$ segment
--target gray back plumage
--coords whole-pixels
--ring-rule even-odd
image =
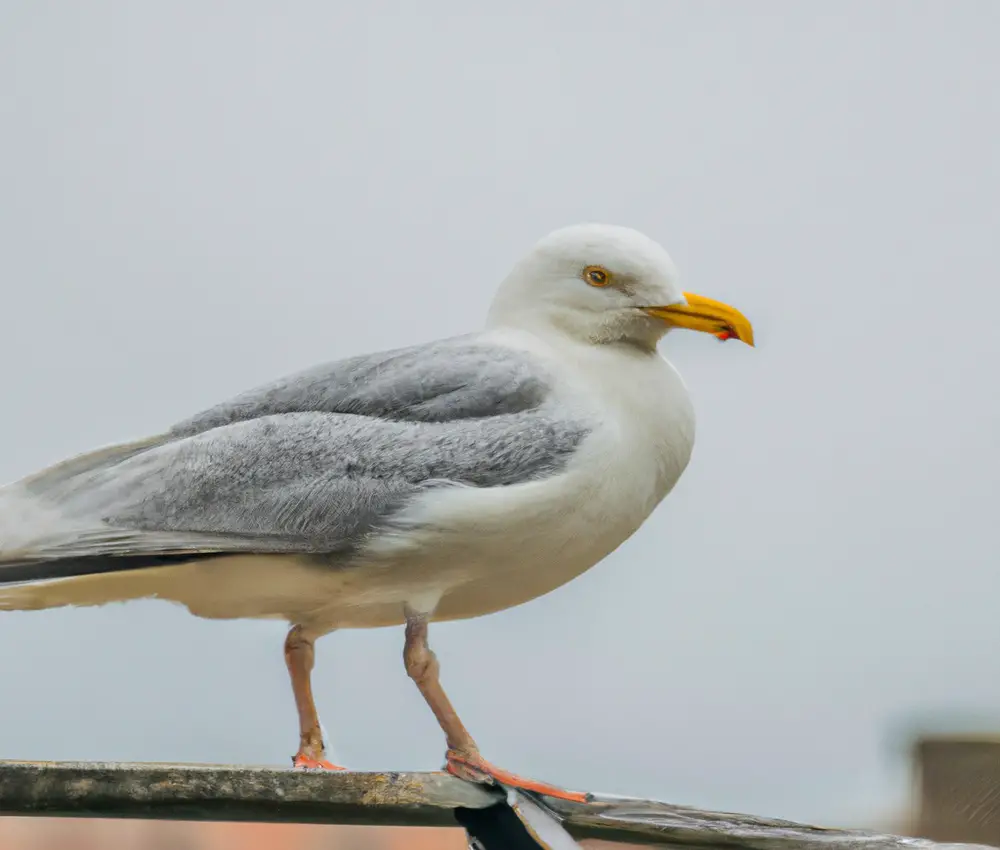
[[[4,563],[65,558],[233,551],[346,552],[355,548],[421,492],[435,486],[503,487],[540,478],[559,471],[588,432],[588,424],[554,405],[545,369],[529,355],[491,344],[486,337],[472,336],[334,362],[264,385],[179,423],[162,436],[142,443],[113,448],[51,468],[12,487],[54,510],[66,522],[42,535],[34,545],[5,554],[0,518],[0,583]]]
[[[171,432],[174,436],[185,436],[237,421],[290,412],[323,412],[362,415],[381,419],[420,422],[447,422],[530,411],[541,406],[548,393],[546,377],[538,371],[538,364],[514,351],[477,344],[474,334],[433,343],[356,357],[324,364],[254,389],[176,425]]]

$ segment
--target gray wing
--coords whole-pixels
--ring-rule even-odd
[[[490,345],[475,334],[432,343],[328,363],[251,390],[179,424],[170,432],[175,436],[188,435],[237,421],[290,412],[326,412],[361,415],[394,421],[447,422],[531,411],[542,405],[549,394],[549,378],[539,364],[527,355]]]
[[[503,486],[550,475],[560,470],[588,431],[586,424],[552,404],[549,379],[541,365],[524,355],[469,337],[333,363],[263,386],[181,423],[158,438],[104,450],[61,464],[0,491],[0,583],[140,567],[203,554],[243,552],[348,553],[428,487],[452,484],[481,487]],[[23,542],[4,534],[4,515],[23,517],[27,513],[39,528]]]

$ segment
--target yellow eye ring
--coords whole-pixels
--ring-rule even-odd
[[[611,274],[605,269],[599,266],[589,266],[584,269],[583,278],[589,285],[599,287],[607,286],[610,282],[611,278]]]

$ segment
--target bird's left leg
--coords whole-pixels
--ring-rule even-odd
[[[311,676],[315,658],[314,639],[300,626],[294,626],[287,635],[284,647],[284,653],[299,717],[300,731],[300,747],[293,759],[293,766],[301,768],[316,768],[332,770],[346,770],[327,761],[320,722],[311,687]]]
[[[556,798],[585,803],[589,799],[586,794],[568,791],[548,784],[520,777],[494,766],[483,758],[476,743],[458,716],[440,683],[440,665],[428,642],[428,617],[407,610],[406,615],[404,658],[407,673],[417,686],[445,734],[448,749],[446,770],[457,777],[482,784],[494,782]]]

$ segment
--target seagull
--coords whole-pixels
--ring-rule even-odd
[[[288,622],[284,653],[298,715],[300,739],[293,767],[343,770],[329,761],[311,684],[316,639],[340,629],[404,626],[403,664],[446,736],[446,770],[459,778],[579,801],[586,795],[514,775],[486,760],[446,694],[428,637],[429,623],[484,616],[545,595],[593,567],[633,534],[673,488],[689,463],[696,429],[692,403],[680,375],[658,351],[658,342],[673,329],[689,329],[753,345],[752,325],[737,309],[681,290],[672,258],[656,241],[630,228],[584,223],[556,230],[538,241],[501,282],[481,331],[409,347],[334,361],[260,386],[191,417],[155,436],[82,454],[0,488],[0,610],[35,610],[156,598],[183,605],[195,616],[213,619],[270,618]]]

